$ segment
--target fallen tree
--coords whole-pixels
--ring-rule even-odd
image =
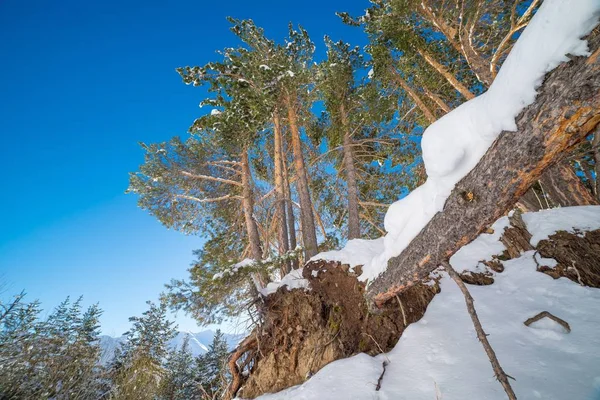
[[[598,127],[600,120],[600,32],[597,26],[587,38],[591,55],[587,57],[575,57],[550,72],[539,89],[535,102],[525,108],[516,118],[517,132],[502,132],[475,168],[459,181],[445,203],[444,210],[436,215],[398,256],[388,260],[388,269],[370,284],[367,294],[378,307],[424,278],[463,246],[473,240],[513,206],[541,176],[548,169],[560,162],[569,151],[579,144]]]

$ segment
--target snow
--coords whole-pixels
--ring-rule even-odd
[[[383,251],[383,238],[372,240],[357,239],[349,240],[344,248],[340,250],[329,251],[320,253],[311,258],[311,261],[322,260],[337,261],[343,264],[348,264],[352,269],[356,266],[367,264],[375,257]]]
[[[310,286],[308,280],[304,279],[302,274],[303,272],[303,267],[292,271],[283,277],[280,281],[274,282],[270,282],[265,288],[260,291],[263,296],[267,296],[271,294],[276,292],[280,287],[285,286],[290,290],[293,289],[310,289]]]
[[[499,240],[503,233],[505,228],[509,226],[509,221],[507,215],[496,221],[491,227],[494,232],[490,234],[486,233],[482,234],[476,239],[467,245],[463,247],[450,258],[451,265],[459,272],[467,271],[478,272],[482,272],[479,268],[479,261],[490,260],[491,256],[501,254],[506,248]]]
[[[239,270],[244,268],[246,267],[250,267],[256,264],[256,261],[252,259],[248,258],[245,259],[237,263],[232,265],[227,269],[221,272],[215,274],[212,279],[215,280],[223,278],[226,275],[233,275],[239,271]]]
[[[548,210],[543,210],[537,213],[529,213],[523,215],[523,219],[533,235],[530,242],[534,247],[542,240],[546,239],[551,235],[558,231],[566,231],[571,233],[575,233],[574,229],[586,231],[600,227],[600,206],[580,206],[578,207],[561,208]]]
[[[372,67],[368,72],[368,78],[371,79],[374,77],[374,70]]]
[[[213,116],[218,115],[222,113],[220,110],[216,109],[212,109],[210,114]]]
[[[517,380],[510,380],[518,398],[554,400],[567,399],[596,399],[600,398],[600,322],[597,311],[600,307],[600,290],[581,286],[565,278],[555,279],[536,271],[535,251],[528,251],[519,258],[503,262],[505,271],[494,275],[495,283],[489,286],[468,285],[479,317],[504,370]],[[408,327],[393,350],[386,354],[373,357],[363,354],[330,363],[303,384],[277,393],[261,396],[262,400],[305,399],[424,399],[505,399],[506,395],[494,376],[489,360],[477,338],[461,292],[456,285],[445,273],[441,273],[441,292],[434,297],[422,319]],[[527,214],[523,218],[534,237],[552,234],[554,230],[573,229],[600,229],[600,206],[587,206],[556,209]],[[456,269],[469,268],[503,250],[503,245],[498,240],[507,223],[507,216],[493,224],[494,233],[484,234],[456,254],[450,261]],[[545,310],[570,323],[570,333],[555,322],[545,318],[526,327],[522,322]],[[384,362],[389,360],[380,391],[374,391]]]
[[[428,127],[422,137],[422,154],[428,178],[426,182],[404,198],[392,204],[387,211],[384,222],[386,232],[383,251],[363,266],[362,281],[372,280],[385,271],[389,259],[400,254],[415,236],[420,232],[436,213],[442,211],[445,202],[457,182],[475,166],[501,132],[516,130],[515,118],[523,109],[535,100],[536,90],[541,84],[545,74],[569,59],[567,55],[588,55],[587,42],[580,39],[593,29],[600,15],[600,0],[546,0],[523,32],[507,58],[493,83],[487,92],[463,104]]]

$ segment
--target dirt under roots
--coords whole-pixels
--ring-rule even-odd
[[[334,262],[316,261],[306,265],[303,272],[304,278],[309,279],[311,291],[281,289],[264,300],[265,320],[262,326],[254,330],[247,340],[249,351],[245,351],[243,364],[247,369],[247,378],[236,396],[243,398],[254,398],[264,393],[275,392],[302,383],[328,363],[362,352],[373,355],[392,350],[406,327],[411,323],[418,321],[425,313],[427,306],[439,289],[437,282],[416,285],[398,296],[396,301],[389,303],[376,314],[369,313],[364,293],[366,288],[347,267]]]

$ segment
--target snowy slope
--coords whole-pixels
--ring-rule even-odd
[[[600,399],[600,290],[581,286],[563,278],[556,280],[537,271],[532,252],[527,252],[517,259],[504,262],[505,272],[494,275],[495,283],[489,286],[469,286],[479,316],[490,341],[505,371],[517,380],[511,382],[519,399]],[[408,327],[393,350],[385,355],[371,357],[363,354],[331,363],[302,385],[274,394],[262,396],[262,400],[297,399],[396,399],[419,400],[505,399],[506,395],[494,377],[493,371],[481,345],[477,339],[461,293],[453,281],[442,273],[441,292],[432,301],[422,319]],[[546,236],[559,229],[600,229],[600,206],[555,209],[527,214],[523,217],[534,238]],[[507,218],[502,218],[494,226],[499,229],[492,235],[484,235],[465,247],[451,261],[457,269],[474,269],[480,260],[489,258],[505,249],[498,239]],[[555,322],[545,319],[526,327],[522,322],[542,311],[548,311],[568,322],[572,330],[569,334]],[[382,370],[382,362],[390,361],[379,392],[374,390]]]

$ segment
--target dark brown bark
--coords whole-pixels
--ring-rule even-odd
[[[539,186],[539,182],[536,182],[519,200],[516,204],[522,211],[527,212],[535,212],[549,207],[546,203],[546,199],[541,195],[537,193]]]
[[[274,130],[274,170],[275,180],[276,202],[276,220],[278,235],[278,243],[280,255],[286,254],[289,250],[288,230],[287,225],[285,199],[285,193],[283,176],[282,143],[282,135],[280,121],[278,112],[276,109],[273,116]],[[290,264],[287,262],[282,264],[281,271],[283,275],[290,273]]]
[[[302,146],[296,112],[296,100],[287,95],[285,99],[291,136],[291,141],[295,167],[297,178],[297,187],[300,204],[300,214],[302,229],[302,234],[305,256],[307,260],[318,253],[317,242],[312,202],[310,195],[307,171],[304,160]]]
[[[505,253],[509,259],[513,259],[519,257],[523,252],[534,249],[530,242],[532,236],[527,229],[520,212],[515,211],[510,217],[509,215],[510,226],[506,228],[500,240],[506,248]]]
[[[562,161],[550,167],[540,178],[540,183],[543,190],[550,200],[553,206],[560,206],[564,207],[568,206],[587,205],[597,205],[598,201],[584,185],[580,178],[578,178],[570,164],[566,161]]]
[[[524,109],[516,118],[517,132],[502,132],[474,169],[458,183],[446,202],[443,212],[436,214],[417,236],[400,255],[389,260],[387,270],[370,285],[368,294],[379,305],[426,277],[429,273],[463,246],[470,242],[513,206],[546,169],[557,163],[570,151],[584,140],[600,122],[600,61],[592,57],[574,57],[571,61],[560,66],[546,76],[546,80],[540,88],[535,102]],[[599,29],[588,36],[588,43],[592,51],[598,49],[600,40]],[[464,193],[473,193],[473,202],[464,201]]]
[[[341,120],[344,131],[343,154],[343,158],[347,188],[348,220],[348,239],[360,238],[361,234],[360,231],[359,208],[358,188],[357,179],[353,149],[353,145],[347,113],[343,103],[340,107]]]

